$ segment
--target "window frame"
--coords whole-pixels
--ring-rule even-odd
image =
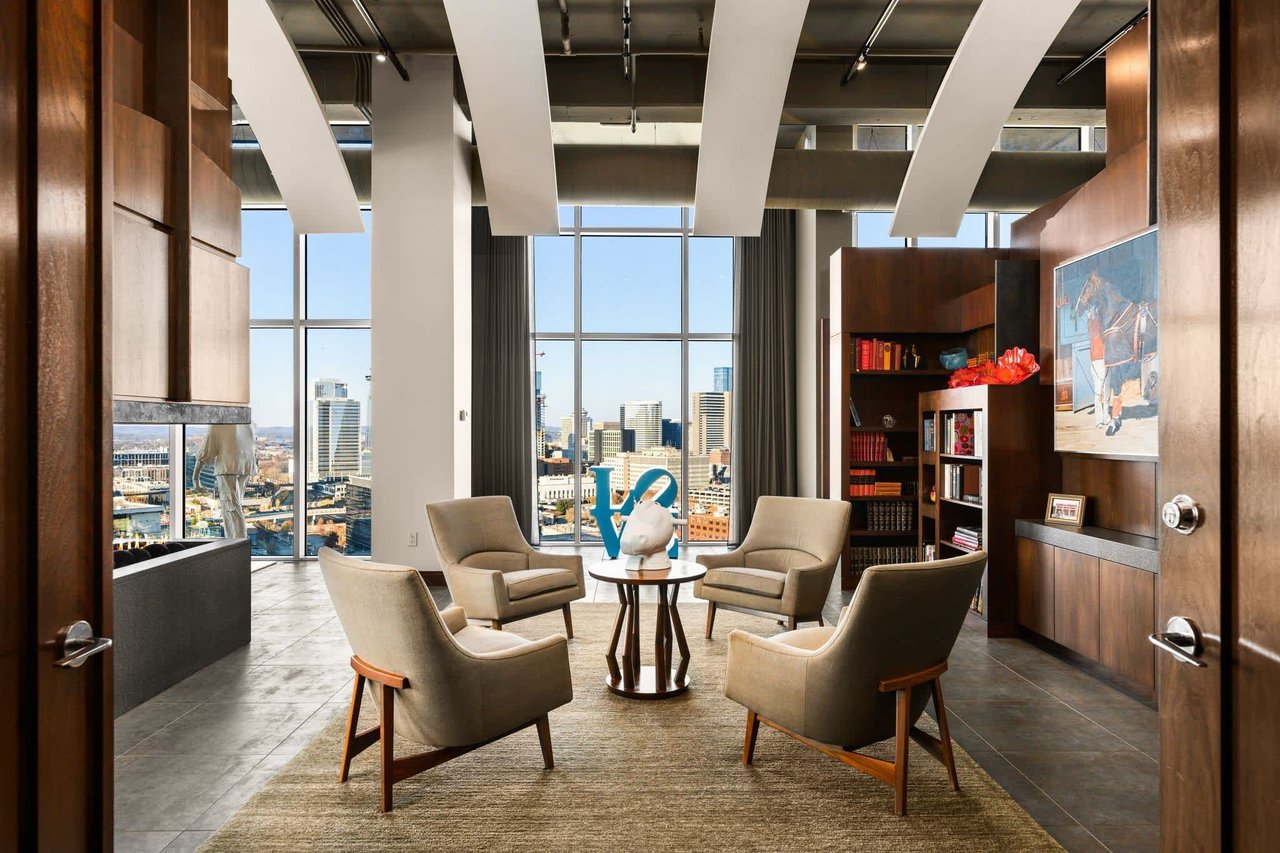
[[[704,341],[730,343],[731,351],[737,338],[736,328],[726,332],[690,332],[689,327],[690,292],[689,259],[693,222],[690,207],[680,207],[680,227],[655,227],[583,226],[582,205],[573,205],[572,226],[561,225],[557,236],[573,237],[573,330],[568,332],[538,332],[536,314],[535,237],[526,242],[529,295],[530,351],[536,354],[538,341],[569,341],[573,343],[574,398],[572,412],[576,437],[582,435],[582,355],[584,342],[677,342],[680,346],[680,400],[681,446],[679,480],[679,505],[686,513],[688,508],[688,424],[690,416],[689,343]],[[582,239],[600,236],[642,237],[671,236],[680,237],[680,331],[660,332],[584,332],[582,326]],[[540,542],[541,536],[538,497],[536,435],[531,434],[530,441],[534,446],[531,504],[533,508],[532,529]],[[583,539],[582,513],[575,510],[573,540],[553,540],[567,547],[599,546],[599,540]],[[579,465],[574,465],[574,507],[582,508],[583,474]],[[531,424],[536,416],[532,373],[538,369],[536,357],[531,359],[530,386]],[[724,546],[724,542],[681,542],[683,546]],[[736,545],[735,528],[731,515],[729,545]],[[736,486],[731,475],[731,495],[736,495]],[[736,290],[736,272],[731,279]],[[730,453],[734,452],[730,438]]]

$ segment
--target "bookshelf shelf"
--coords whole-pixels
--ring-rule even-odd
[[[969,548],[958,544],[950,540],[943,539],[939,544],[944,547],[967,554],[973,553],[978,549]]]
[[[961,500],[949,498],[944,498],[940,497],[937,501],[953,505],[966,507],[972,509],[981,510],[984,508],[982,503]]]
[[[914,502],[917,498],[913,495],[848,495],[845,499],[852,502],[900,501]]]
[[[983,463],[983,457],[979,456],[973,456],[961,454],[938,454],[939,457],[948,461],[964,464],[966,463],[979,464]]]
[[[850,536],[854,538],[914,538],[919,534],[915,529],[907,531],[887,531],[853,530],[850,531]]]
[[[893,377],[902,378],[950,376],[953,371],[939,368],[934,369],[875,370],[871,369],[857,370],[853,371],[853,376],[870,377]]]

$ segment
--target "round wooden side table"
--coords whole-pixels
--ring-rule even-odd
[[[606,658],[609,671],[604,682],[612,692],[625,697],[643,699],[669,698],[687,690],[689,685],[688,669],[690,654],[676,603],[680,584],[700,579],[705,575],[705,568],[694,562],[674,559],[670,568],[655,570],[628,570],[628,560],[620,559],[595,564],[588,569],[591,577],[617,585],[620,606]],[[658,594],[653,667],[640,664],[640,590],[641,586],[658,586]],[[673,640],[680,650],[681,659],[673,670],[672,653]],[[617,657],[618,647],[626,627],[621,666]]]

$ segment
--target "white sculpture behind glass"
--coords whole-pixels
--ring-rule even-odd
[[[252,424],[215,424],[209,426],[207,435],[196,456],[191,485],[198,488],[200,471],[205,467],[212,467],[216,476],[218,494],[226,538],[242,538],[246,536],[246,524],[242,501],[249,477],[257,471],[257,464],[254,429]]]

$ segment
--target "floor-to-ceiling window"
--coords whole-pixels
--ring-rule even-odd
[[[687,541],[725,542],[730,536],[732,429],[733,254],[731,238],[691,237],[692,211],[680,208],[568,207],[561,209],[561,234],[533,239],[534,427],[538,528],[542,542],[592,542],[601,538],[594,509],[599,505],[617,506],[656,467],[672,474],[677,508],[689,523],[683,534]],[[650,485],[649,494],[663,492],[671,482],[663,476]],[[591,469],[608,468],[607,476]]]

